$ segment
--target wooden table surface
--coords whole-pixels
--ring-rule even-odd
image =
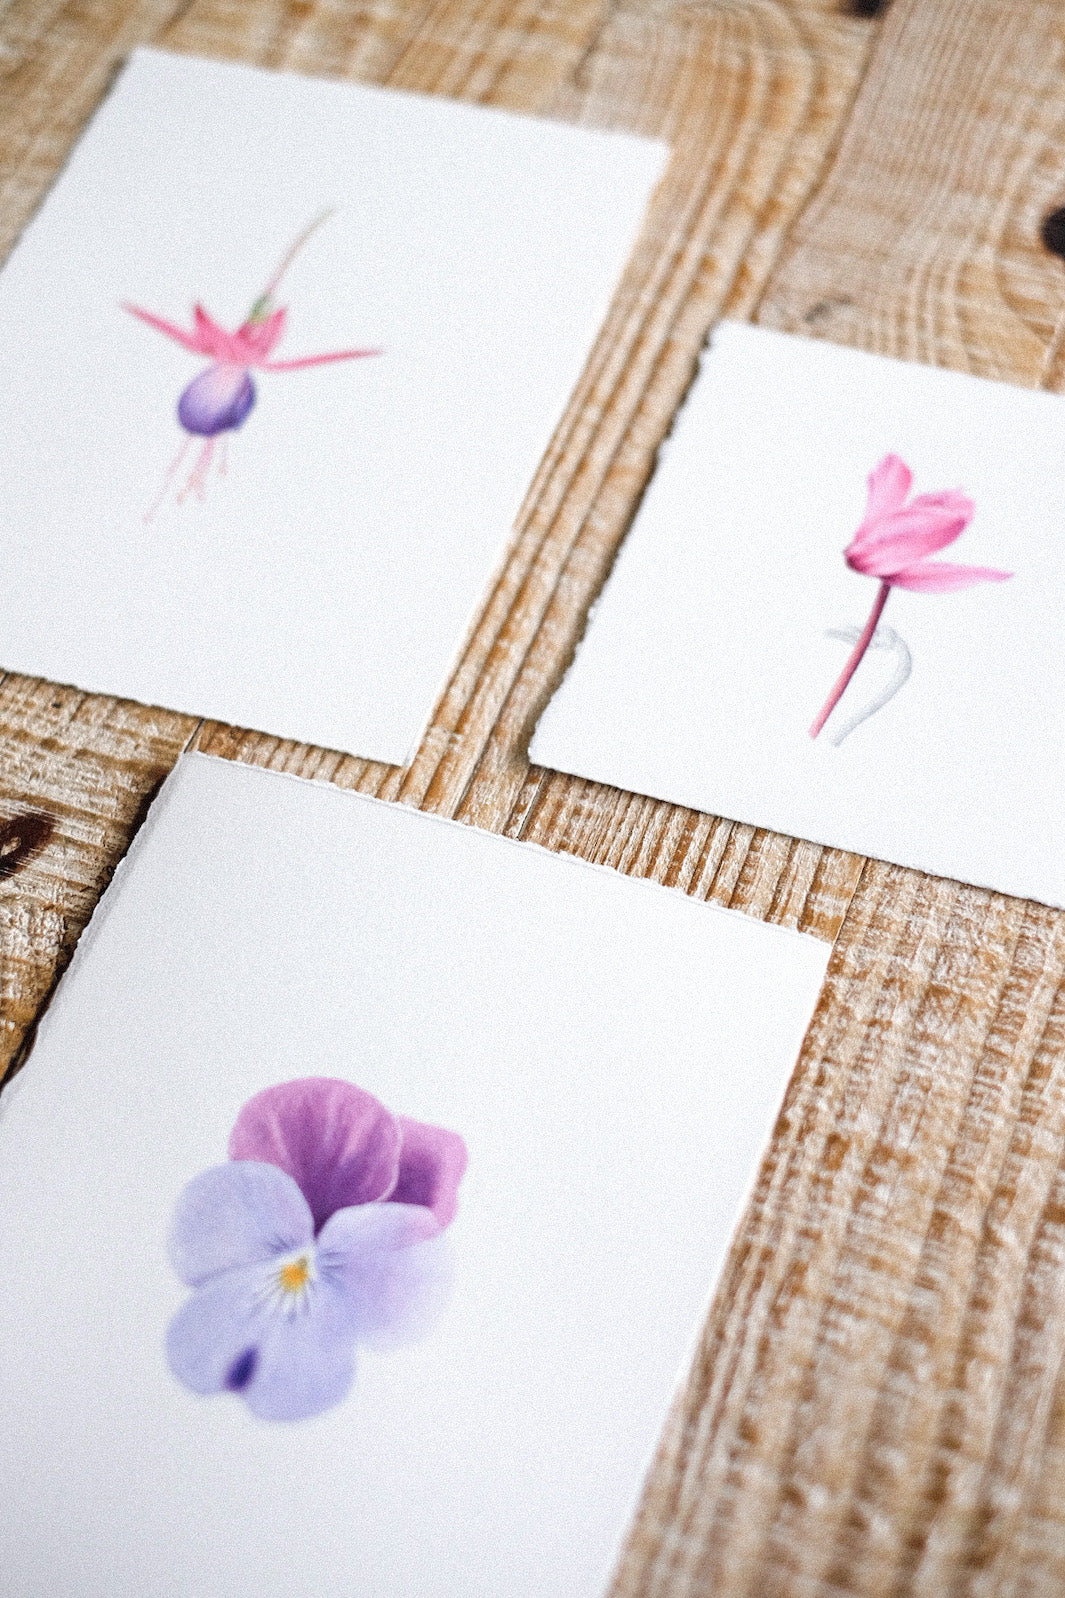
[[[712,325],[721,314],[1037,387],[1065,386],[1065,271],[1039,243],[1042,218],[1065,201],[1065,9],[1060,0],[894,0],[874,18],[819,0],[0,0],[0,253],[19,236],[126,53],[138,43],[410,88],[668,138],[674,158],[600,339],[526,501],[515,534],[412,766],[406,771],[225,726],[8,673],[0,686],[0,958],[1,1068],[18,1059],[72,946],[159,784],[185,747],[321,778],[643,875],[833,942],[828,979],[687,1385],[674,1407],[612,1590],[613,1598],[1052,1594],[1065,1591],[1065,920],[1049,909],[529,767],[528,735],[570,658]]]

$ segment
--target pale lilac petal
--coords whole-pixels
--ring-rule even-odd
[[[997,569],[930,561],[915,564],[896,572],[888,579],[892,585],[916,592],[943,593],[961,590],[982,582],[997,582],[1007,580],[1012,577],[1013,573]]]
[[[400,1131],[397,1121],[374,1096],[344,1081],[325,1078],[305,1078],[268,1088],[251,1099],[241,1110],[230,1138],[229,1153],[233,1161],[266,1161],[286,1171],[299,1186],[311,1209],[317,1231],[335,1211],[389,1197],[394,1187],[399,1167]]]
[[[467,1165],[468,1156],[465,1142],[457,1133],[399,1116],[399,1124],[402,1138],[397,1182],[390,1196],[393,1202],[415,1205],[423,1205],[430,1209],[441,1227],[447,1227],[456,1213],[458,1187]]]
[[[361,1344],[380,1350],[414,1340],[428,1332],[445,1303],[450,1282],[450,1252],[429,1210],[423,1207],[388,1202],[343,1210],[334,1215],[320,1233],[318,1259],[322,1277],[334,1283],[344,1294],[354,1335]]]
[[[201,1173],[188,1184],[177,1201],[169,1239],[169,1254],[175,1272],[187,1284],[194,1287],[223,1271],[272,1259],[278,1254],[297,1249],[314,1239],[311,1211],[295,1181],[275,1164],[243,1162],[218,1166]]]
[[[211,438],[221,432],[237,428],[243,424],[255,401],[255,388],[248,371],[242,366],[213,365],[198,375],[184,390],[178,402],[178,419],[187,432]]]
[[[254,1373],[258,1358],[258,1351],[271,1316],[270,1300],[264,1289],[271,1268],[258,1263],[218,1275],[198,1290],[174,1316],[168,1329],[166,1344],[169,1366],[176,1378],[192,1391],[201,1394],[244,1390]]]
[[[345,1298],[332,1283],[320,1279],[311,1289],[304,1304],[293,1313],[271,1315],[257,1348],[253,1370],[241,1392],[252,1412],[266,1421],[296,1421],[323,1412],[344,1398],[351,1387],[355,1366],[354,1335]]]
[[[345,1295],[332,1283],[317,1279],[298,1305],[287,1305],[273,1287],[277,1267],[257,1265],[225,1273],[201,1288],[174,1316],[167,1333],[167,1355],[172,1374],[193,1392],[204,1395],[230,1391],[241,1394],[255,1414],[267,1420],[291,1421],[319,1413],[345,1397],[354,1374],[354,1334]]]
[[[973,510],[972,503],[957,495],[961,503],[948,505],[913,504],[884,518],[879,524],[875,536],[867,538],[860,546],[854,542],[844,552],[847,563],[854,569],[869,575],[886,576],[934,553],[954,542],[969,523]]]
[[[867,480],[868,494],[866,510],[862,528],[878,520],[883,516],[902,507],[912,485],[912,473],[900,457],[892,453],[886,456],[870,473]],[[855,539],[863,537],[861,528]]]

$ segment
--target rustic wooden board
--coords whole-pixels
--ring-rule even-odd
[[[1053,1594],[1065,1589],[1065,919],[1048,910],[529,767],[524,748],[537,715],[565,669],[715,319],[724,312],[871,348],[1053,388],[1065,381],[1065,275],[1037,243],[1042,214],[1065,199],[1065,12],[1048,0],[895,0],[878,23],[844,13],[841,0],[330,0],[0,0],[0,251],[17,237],[126,51],[137,41],[458,96],[670,138],[675,156],[597,347],[532,487],[511,543],[411,768],[405,771],[11,675],[0,683],[0,834],[0,1069],[13,1059],[156,786],[185,746],[319,777],[595,859],[836,942],[828,981],[687,1387],[678,1397],[613,1589],[621,1595]],[[34,850],[27,811],[53,818]]]

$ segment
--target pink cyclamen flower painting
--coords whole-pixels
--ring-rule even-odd
[[[196,1394],[237,1393],[261,1420],[290,1422],[316,1415],[344,1399],[354,1378],[356,1346],[385,1351],[427,1333],[442,1306],[449,1276],[443,1232],[453,1220],[468,1151],[457,1133],[392,1114],[374,1096],[347,1081],[315,1077],[286,1082],[258,1093],[241,1109],[229,1140],[229,1162],[206,1170],[187,1184],[176,1205],[169,1246],[172,1268],[193,1293],[174,1317],[167,1333],[167,1359],[176,1378]]]
[[[858,633],[834,632],[830,635],[855,643],[850,657],[809,732],[816,739],[843,695],[870,645],[894,648],[901,662],[890,687],[845,726],[833,741],[838,744],[864,720],[887,702],[910,674],[909,649],[893,631],[878,626],[892,587],[930,594],[943,594],[962,590],[979,583],[1005,581],[1014,574],[998,569],[930,560],[930,556],[952,544],[971,522],[976,507],[961,491],[947,490],[910,497],[912,473],[899,456],[890,453],[869,473],[866,512],[843,557],[853,572],[878,579],[879,586],[868,620]]]
[[[177,418],[187,436],[170,467],[161,494],[145,520],[150,520],[162,502],[195,437],[202,439],[200,450],[178,499],[179,504],[191,491],[204,498],[208,473],[218,444],[228,432],[241,428],[256,402],[256,389],[251,371],[281,373],[382,354],[374,348],[347,349],[281,360],[271,358],[286,329],[288,307],[275,306],[275,297],[284,276],[296,256],[330,214],[327,210],[308,225],[285,253],[262,293],[257,296],[244,322],[233,332],[226,331],[198,302],[193,308],[193,327],[189,330],[129,302],[122,308],[190,352],[208,358],[211,363],[188,383],[177,402]],[[219,469],[224,472],[224,456],[220,456]]]

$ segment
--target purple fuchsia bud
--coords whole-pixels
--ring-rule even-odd
[[[184,390],[178,402],[177,414],[182,427],[189,433],[210,437],[241,426],[255,403],[255,386],[246,368],[214,364],[196,377]]]

